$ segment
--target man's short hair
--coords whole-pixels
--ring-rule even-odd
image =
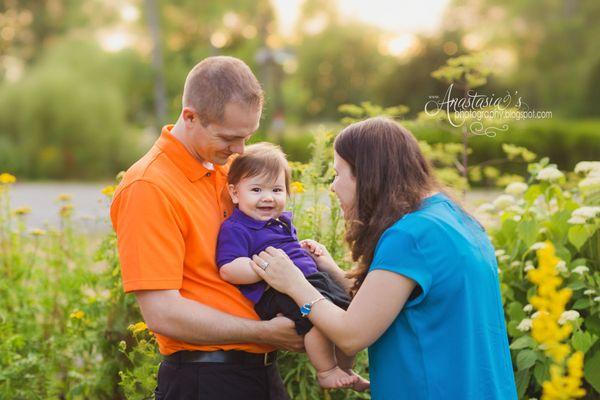
[[[198,113],[203,126],[215,122],[222,122],[226,104],[233,101],[248,107],[262,108],[263,102],[263,91],[257,79],[247,65],[237,58],[225,56],[217,56],[204,59],[193,68],[186,78],[183,95],[183,106],[193,107]]]
[[[291,171],[286,158],[285,154],[278,145],[266,142],[260,142],[246,147],[243,154],[239,155],[232,163],[230,167],[227,180],[229,184],[237,185],[243,179],[258,176],[264,176],[270,181],[274,182],[283,170],[285,177],[285,183],[286,191],[289,197],[290,189]]]

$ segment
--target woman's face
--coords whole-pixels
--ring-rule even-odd
[[[334,163],[335,177],[333,182],[331,185],[331,191],[336,194],[340,202],[341,208],[345,218],[348,219],[355,205],[356,191],[356,179],[352,172],[350,165],[334,151]]]

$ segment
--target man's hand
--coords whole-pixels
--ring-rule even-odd
[[[296,333],[294,322],[281,314],[278,314],[278,316],[264,323],[268,326],[264,339],[265,343],[270,344],[280,349],[296,352],[304,352],[304,338]]]

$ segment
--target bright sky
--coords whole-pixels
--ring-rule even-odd
[[[404,34],[434,31],[439,24],[446,6],[450,0],[421,0],[417,2],[393,0],[338,0],[338,7],[343,15],[352,17],[385,29],[397,34]],[[297,17],[302,0],[272,0],[280,19],[280,26],[286,34],[292,28]]]
[[[388,31],[393,35],[387,43],[387,49],[390,53],[400,55],[408,51],[414,43],[416,33],[432,33],[438,28],[445,9],[450,0],[422,0],[418,2],[393,0],[337,0],[339,9],[343,16],[362,21],[379,27]],[[280,29],[283,35],[289,35],[293,28],[298,17],[299,8],[304,0],[272,0],[278,16]]]

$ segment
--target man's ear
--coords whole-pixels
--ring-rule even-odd
[[[195,110],[191,107],[185,107],[183,108],[182,113],[182,118],[186,126],[198,123],[200,122],[199,119],[198,115]]]
[[[228,184],[228,190],[231,198],[234,204],[238,204],[239,202],[239,200],[237,194],[237,190],[236,185],[230,184]]]

